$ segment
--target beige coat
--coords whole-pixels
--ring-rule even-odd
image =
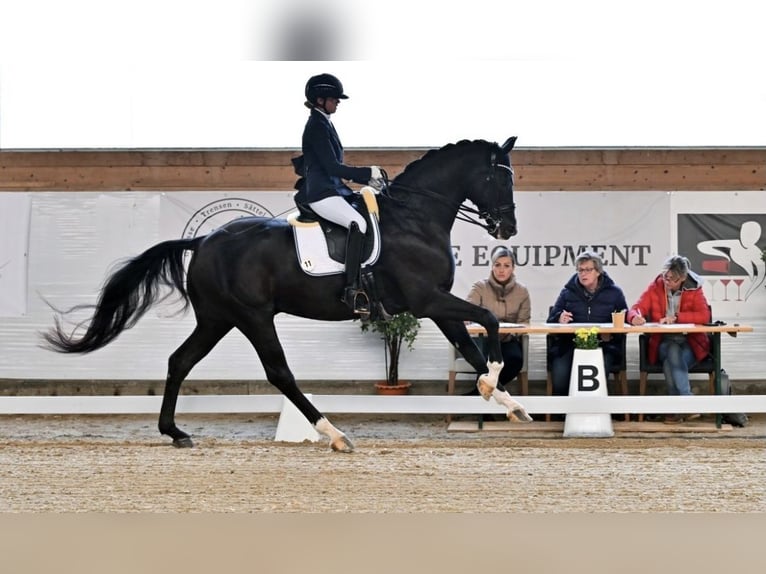
[[[529,323],[531,318],[531,302],[529,292],[526,286],[516,281],[514,274],[506,285],[501,285],[492,277],[474,283],[466,299],[470,302],[481,306],[491,311],[497,317],[500,322]],[[504,336],[504,341],[511,336]]]

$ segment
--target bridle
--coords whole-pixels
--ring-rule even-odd
[[[410,192],[421,194],[447,204],[457,211],[455,219],[478,226],[486,230],[492,237],[496,233],[505,214],[515,212],[515,203],[501,203],[502,198],[507,194],[502,193],[513,187],[514,172],[512,167],[498,163],[498,157],[497,150],[493,149],[490,158],[490,166],[489,171],[485,178],[485,182],[489,185],[495,184],[497,180],[497,174],[500,169],[507,170],[510,184],[502,190],[498,189],[496,195],[495,207],[491,209],[479,209],[460,203],[447,201],[442,195],[427,188],[412,186],[395,181],[389,182],[386,171],[382,170],[385,186],[381,194],[396,202],[403,203],[403,201],[390,195],[390,190],[395,187]]]
[[[494,210],[473,210],[486,222],[486,226],[472,220],[470,223],[476,224],[485,228],[490,235],[494,236],[505,214],[515,212],[515,203],[501,203],[501,200],[508,194],[502,193],[498,188],[497,193]],[[497,150],[493,149],[491,153],[490,162],[490,171],[486,178],[487,184],[495,184],[498,169],[504,169],[508,171],[508,186],[502,191],[506,191],[512,188],[514,180],[514,172],[512,167],[498,163],[498,157]]]

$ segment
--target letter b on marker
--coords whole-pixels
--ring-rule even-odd
[[[600,385],[598,378],[599,378],[599,371],[598,366],[586,364],[580,364],[578,367],[578,391],[588,392],[591,391],[596,391]]]

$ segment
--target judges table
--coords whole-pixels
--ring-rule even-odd
[[[698,332],[712,334],[712,346],[711,353],[714,361],[715,371],[715,388],[716,394],[721,394],[721,334],[726,333],[735,338],[740,333],[753,332],[752,326],[737,323],[729,324],[712,324],[708,325],[676,323],[672,324],[647,323],[640,326],[635,326],[627,324],[619,328],[610,323],[557,323],[527,324],[500,323],[499,333],[539,335],[559,334],[574,334],[578,329],[597,327],[600,333],[609,334],[640,334],[644,333],[683,334]],[[483,336],[487,333],[482,326],[471,322],[467,327],[469,334],[476,336]],[[721,423],[721,414],[716,416],[716,423],[719,427]]]

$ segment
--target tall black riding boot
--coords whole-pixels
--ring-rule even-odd
[[[356,314],[361,314],[365,315],[369,313],[369,299],[366,293],[360,289],[360,268],[365,237],[356,223],[351,223],[347,237],[345,269],[346,269],[346,286],[343,294],[342,301],[348,305]]]

